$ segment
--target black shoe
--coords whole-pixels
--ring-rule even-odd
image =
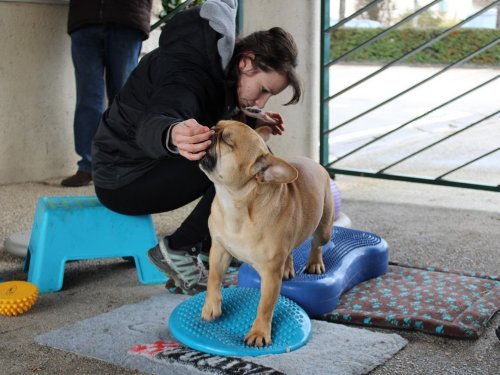
[[[89,185],[92,181],[92,176],[90,172],[82,171],[77,171],[75,175],[69,177],[61,181],[61,185],[67,187],[80,187]]]
[[[186,246],[179,249],[172,249],[169,245],[169,238],[166,237],[159,241],[158,245],[148,251],[148,256],[153,264],[170,278],[174,280],[177,287],[181,288],[184,293],[192,295],[205,290],[207,285],[208,273],[202,262],[199,258],[200,244],[196,244],[192,246]]]

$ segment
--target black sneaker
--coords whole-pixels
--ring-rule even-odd
[[[159,241],[158,245],[148,251],[148,256],[152,263],[169,277],[175,281],[176,286],[180,288],[186,294],[192,295],[205,290],[208,278],[208,272],[200,258],[199,253],[202,244],[196,244],[192,246],[188,246],[177,249],[172,249],[169,245],[169,238],[166,237]]]

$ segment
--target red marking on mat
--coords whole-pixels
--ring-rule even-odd
[[[129,354],[138,354],[150,356],[153,356],[167,349],[173,349],[183,346],[175,341],[168,341],[158,340],[150,344],[140,344],[135,346],[129,350]]]

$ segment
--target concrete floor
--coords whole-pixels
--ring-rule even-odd
[[[498,274],[500,270],[499,244],[500,230],[500,194],[489,192],[341,176],[337,176],[337,182],[343,197],[342,211],[350,217],[353,228],[375,232],[389,243],[391,261],[408,263],[417,266],[438,266],[452,269]],[[64,373],[83,374],[134,374],[138,373],[92,359],[82,357],[34,344],[34,336],[114,309],[122,305],[141,301],[154,294],[164,292],[163,285],[145,286],[138,283],[134,266],[121,259],[70,262],[66,267],[63,290],[57,293],[42,294],[31,311],[18,317],[0,316],[0,374],[60,374]],[[500,323],[500,316],[496,314],[484,334],[477,340],[446,339],[425,334],[401,331],[396,332],[410,341],[408,346],[383,365],[374,370],[371,374],[499,374],[500,342],[493,331]],[[23,260],[6,252],[3,247],[3,240],[14,233],[31,229],[35,205],[40,196],[63,195],[93,195],[93,187],[68,189],[58,186],[59,180],[0,186],[0,276],[7,280],[25,280],[26,276],[22,271]],[[189,212],[191,205],[173,212],[153,216],[158,234],[171,233]]]

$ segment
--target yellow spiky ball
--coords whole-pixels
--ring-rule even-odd
[[[38,289],[33,283],[22,281],[11,281],[0,283],[0,314],[10,316],[16,316],[27,312],[35,303],[38,297]]]

